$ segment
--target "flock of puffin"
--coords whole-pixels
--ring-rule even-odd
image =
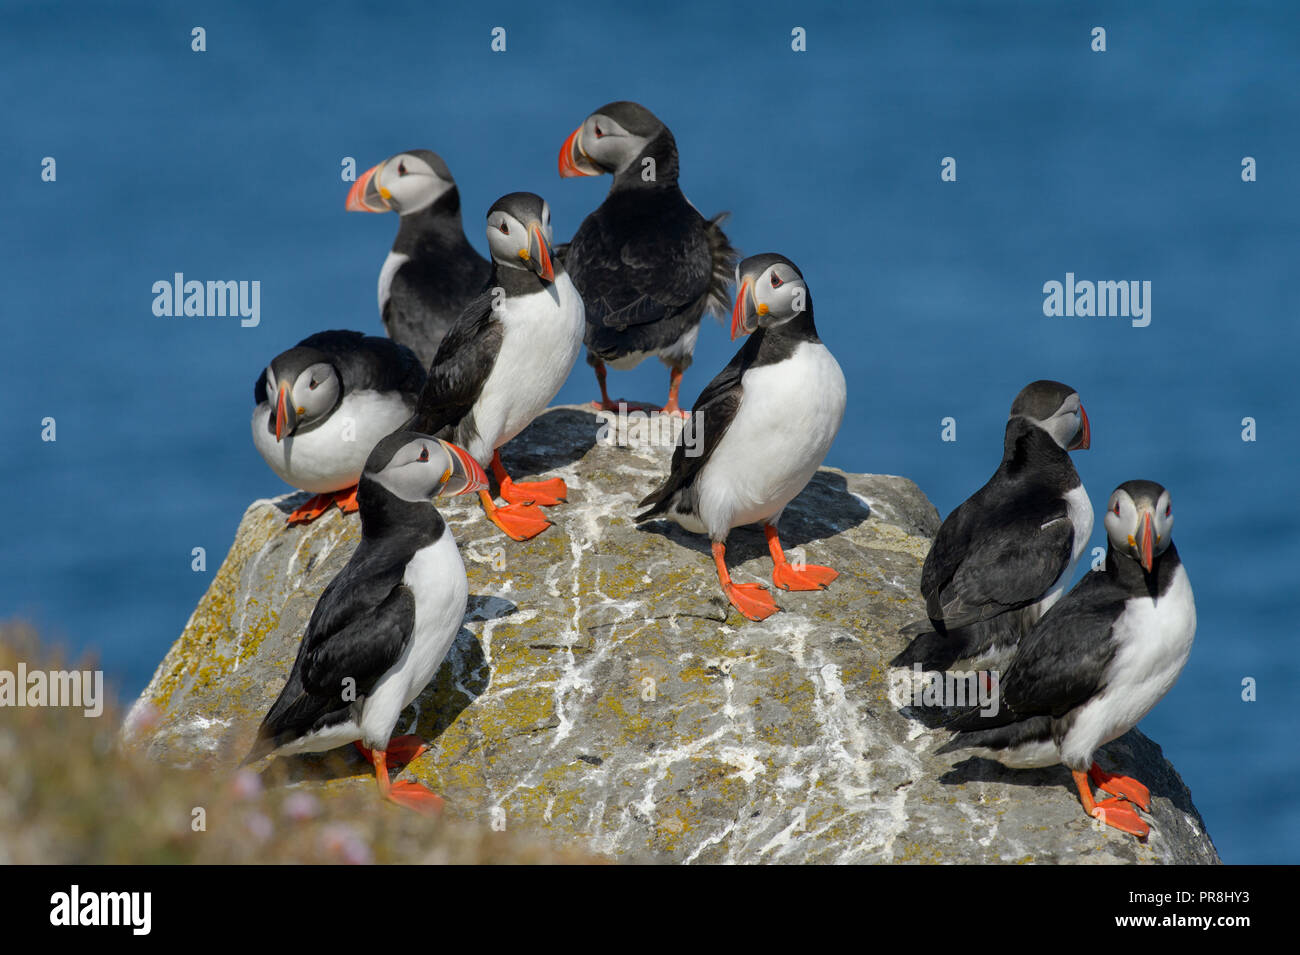
[[[732,527],[761,523],[774,561],[773,584],[784,590],[822,590],[839,576],[833,568],[789,563],[776,530],[782,511],[817,472],[841,424],[847,392],[841,368],[817,335],[809,287],[795,263],[774,252],[738,260],[716,217],[705,220],[678,188],[678,150],[669,128],[638,103],[614,102],[593,113],[562,143],[558,164],[561,177],[612,175],[610,193],[563,247],[554,244],[548,204],[534,193],[509,193],[490,206],[485,224],[491,261],[482,259],[463,234],[458,190],[444,160],[426,149],[396,154],[357,178],[346,200],[348,210],[399,213],[399,231],[379,276],[378,306],[389,339],[348,331],[321,331],[274,358],[255,383],[254,444],[277,476],[316,496],[289,516],[290,523],[310,522],[332,506],[360,514],[361,543],[316,604],[286,685],[264,719],[245,765],[270,754],[323,751],[352,742],[373,765],[382,796],[422,812],[437,811],[442,799],[418,783],[390,781],[388,766],[412,761],[426,746],[417,736],[391,737],[401,712],[430,682],[462,624],[468,591],[463,559],[433,499],[476,491],[487,518],[514,540],[527,540],[551,526],[543,510],[566,500],[564,480],[513,481],[498,452],[548,406],[584,347],[600,386],[599,409],[617,410],[606,387],[606,365],[625,370],[654,355],[671,369],[665,414],[680,414],[678,391],[706,313],[732,312],[731,337],[747,336],[742,348],[705,388],[691,409],[703,450],[690,454],[680,440],[663,484],[643,499],[637,522],[664,518],[710,538],[719,581],[731,604],[753,621],[779,609],[765,586],[731,581],[724,544]],[[990,715],[971,706],[945,713],[945,725],[957,732],[942,749],[969,749],[1013,767],[1067,765],[1087,813],[1142,837],[1151,795],[1139,781],[1103,772],[1092,759],[1096,749],[1131,729],[1172,686],[1187,659],[1196,626],[1191,589],[1171,538],[1170,492],[1150,481],[1129,481],[1116,488],[1106,507],[1106,563],[1065,592],[1091,534],[1094,512],[1068,453],[1090,444],[1090,423],[1075,389],[1051,380],[1024,387],[1011,406],[1001,463],[991,479],[946,518],[924,563],[921,586],[927,617],[903,631],[912,640],[892,665],[945,671],[960,662],[996,674],[1000,706]],[[1094,801],[1093,782],[1113,797]],[[490,493],[489,468],[503,504]]]

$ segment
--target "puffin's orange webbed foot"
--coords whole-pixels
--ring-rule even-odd
[[[383,798],[425,815],[435,815],[443,810],[444,800],[439,796],[420,784],[407,781],[391,782],[388,775],[388,754],[386,750],[375,750],[371,755],[375,771],[377,785]]]
[[[309,523],[319,518],[335,503],[345,513],[355,513],[359,508],[356,498],[358,486],[354,485],[339,491],[315,495],[289,515],[287,523],[291,525]]]
[[[551,522],[546,519],[539,507],[531,504],[513,504],[505,506],[497,506],[485,490],[480,493],[485,513],[494,524],[514,540],[525,541],[540,534],[551,526]]]
[[[761,621],[780,610],[769,591],[761,585],[756,583],[743,584],[729,583],[724,585],[724,590],[731,604],[743,615],[752,621]]]
[[[1090,778],[1099,788],[1113,795],[1127,799],[1146,812],[1150,810],[1150,791],[1144,784],[1130,777],[1108,773],[1102,769],[1094,762],[1089,771]]]
[[[359,504],[357,500],[357,493],[360,485],[355,485],[347,489],[337,492],[333,496],[334,501],[343,513],[356,513],[359,509]]]
[[[535,504],[545,506],[553,506],[564,502],[567,497],[567,486],[561,478],[554,478],[549,480],[533,482],[516,482],[508,479],[500,484],[500,496],[512,504]]]
[[[773,582],[776,587],[790,591],[808,591],[821,590],[838,577],[838,572],[831,568],[818,565],[806,565],[798,566],[784,563],[774,565],[773,574]]]
[[[293,511],[287,519],[287,524],[292,525],[310,523],[324,514],[333,502],[331,494],[321,494],[314,496]]]
[[[404,780],[391,783],[386,798],[397,804],[427,816],[434,816],[440,814],[445,804],[442,797],[420,784]]]
[[[1136,810],[1126,801],[1117,797],[1104,800],[1094,805],[1091,815],[1105,824],[1144,839],[1150,831],[1149,825],[1140,818]]]

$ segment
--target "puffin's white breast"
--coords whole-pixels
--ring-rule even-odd
[[[363,744],[371,748],[383,747],[390,737],[402,710],[414,700],[430,682],[453,643],[464,619],[468,587],[463,561],[450,530],[445,528],[439,540],[417,552],[408,563],[402,581],[413,593],[415,607],[412,634],[399,660],[376,684],[364,703],[361,726]]]
[[[583,304],[567,273],[562,272],[553,283],[531,295],[505,299],[497,313],[503,332],[500,349],[465,426],[457,432],[458,441],[484,467],[490,461],[493,451],[521,432],[549,404],[566,379],[582,347],[585,314]]]
[[[1188,658],[1196,630],[1196,613],[1191,587],[1184,567],[1180,565],[1166,593],[1156,601],[1144,596],[1128,600],[1110,632],[1117,649],[1103,677],[1104,690],[1075,711],[1072,725],[1061,746],[1063,761],[1087,759],[1092,751],[1134,727],[1169,690],[1177,680]]]
[[[747,370],[742,378],[743,394],[738,412],[700,473],[698,512],[711,537],[721,540],[730,528],[775,517],[805,487],[826,456],[842,421],[846,400],[845,376],[829,350],[821,342],[801,342],[789,359]]]
[[[378,307],[381,318],[386,304],[391,295],[391,286],[397,272],[409,259],[409,255],[390,251],[381,268],[378,280]]]
[[[365,391],[347,394],[331,414],[314,428],[296,433],[278,442],[267,426],[275,408],[267,402],[257,404],[252,415],[252,431],[255,446],[275,473],[289,485],[314,493],[325,493],[343,489],[358,482],[367,457],[377,442],[405,423],[414,411],[414,402],[397,393]]]

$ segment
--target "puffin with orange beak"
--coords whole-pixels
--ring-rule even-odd
[[[316,333],[274,358],[255,384],[255,406],[251,421],[254,445],[274,472],[288,484],[316,495],[289,515],[289,524],[311,522],[335,504],[346,513],[357,511],[356,488],[368,454],[378,441],[409,420],[427,376],[413,351],[390,340],[353,331],[336,330]]]
[[[381,797],[428,815],[442,807],[442,799],[415,781],[391,782],[388,765],[413,761],[427,745],[417,736],[392,736],[401,713],[428,685],[459,633],[467,606],[467,577],[456,542],[433,502],[435,498],[476,492],[486,486],[486,474],[464,450],[432,436],[402,430],[381,439],[369,454],[360,482],[361,539],[345,567],[325,587],[313,611],[285,685],[261,723],[245,765],[267,756],[326,751],[353,742],[373,768]]]
[[[704,313],[727,314],[728,286],[737,256],[720,226],[725,214],[706,220],[686,198],[678,184],[678,152],[673,134],[655,115],[639,104],[623,101],[608,104],[592,114],[564,141],[557,163],[562,178],[610,174],[614,179],[604,202],[584,220],[565,252],[565,264],[587,308],[585,344],[602,393],[596,408],[618,412],[621,403],[610,400],[606,383],[606,364],[624,371],[655,355],[670,369],[669,396],[661,411],[685,416],[678,403],[682,373],[690,364]]]
[[[538,506],[557,505],[567,497],[566,483],[559,478],[535,482],[513,482],[503,467],[498,451],[544,410],[565,381],[581,348],[584,323],[584,304],[553,249],[549,206],[540,196],[520,192],[501,197],[488,211],[486,232],[494,266],[488,289],[469,304],[437,351],[410,428],[450,440],[466,449],[483,467],[491,467],[506,505],[498,505],[486,488],[479,493],[486,515],[512,539],[526,541],[551,525]]]
[[[925,670],[945,670],[959,660],[970,660],[973,667],[996,667],[1008,657],[1023,634],[1063,595],[1092,533],[1094,511],[1068,452],[1090,447],[1090,424],[1077,391],[1059,382],[1041,379],[1024,387],[1013,401],[1004,435],[1004,455],[990,481],[946,517],[925,560],[920,581],[928,619],[911,624],[902,632],[914,639],[891,663],[907,667],[919,662]]]
[[[1153,481],[1133,480],[1120,485],[1111,495],[1104,520],[1109,542],[1105,567],[1089,573],[1037,623],[1021,641],[1000,676],[997,713],[968,709],[948,722],[959,733],[938,751],[968,750],[1018,769],[1063,764],[1070,769],[1085,812],[1106,824],[1143,838],[1150,828],[1136,810],[1150,810],[1151,795],[1147,787],[1132,778],[1107,772],[1093,762],[1097,749],[1132,729],[1173,686],[1188,659],[1196,628],[1196,611],[1188,576],[1171,539],[1173,516],[1169,491]],[[1114,797],[1095,801],[1093,783]]]
[[[769,591],[758,583],[734,583],[725,562],[725,541],[732,527],[761,523],[774,564],[772,581],[777,588],[799,591],[822,590],[839,575],[830,567],[790,564],[786,557],[777,530],[783,509],[801,492],[821,465],[840,427],[846,403],[845,379],[838,363],[817,335],[810,294],[800,270],[785,256],[769,253],[744,259],[736,273],[737,295],[732,318],[732,337],[748,336],[742,348],[704,390],[691,410],[690,434],[702,437],[702,447],[687,444],[687,429],[681,433],[666,481],[640,504],[650,508],[635,517],[638,523],[657,518],[671,519],[690,532],[709,535],[720,585],[732,605],[750,620],[762,620],[779,610]]]
[[[380,213],[392,211],[399,215],[399,230],[378,277],[378,305],[381,319],[389,337],[413,350],[427,369],[439,344],[466,305],[485,288],[492,267],[472,246],[463,231],[459,191],[447,165],[439,155],[424,148],[396,154],[363,173],[353,184],[346,199],[347,211]]]

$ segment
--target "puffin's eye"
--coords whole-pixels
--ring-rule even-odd
[[[507,222],[503,219],[500,224],[499,227],[500,232],[509,236],[510,232]]]
[[[1120,516],[1120,503],[1117,501],[1114,506],[1113,512],[1116,516]]]
[[[604,133],[601,129],[597,123],[594,128],[595,135],[598,139],[603,137]]]
[[[773,288],[777,288],[781,287],[784,283],[778,276],[774,271],[771,275],[771,285]]]
[[[1165,515],[1167,518],[1171,516],[1172,510],[1171,505],[1167,505]]]
[[[427,462],[429,459],[429,455],[427,447],[423,446],[420,457],[418,459],[419,462]]]
[[[318,387],[319,382],[313,377],[309,384],[309,390],[314,390]]]
[[[403,176],[407,174],[407,170],[405,166],[404,161],[399,162],[398,170],[399,176]]]

